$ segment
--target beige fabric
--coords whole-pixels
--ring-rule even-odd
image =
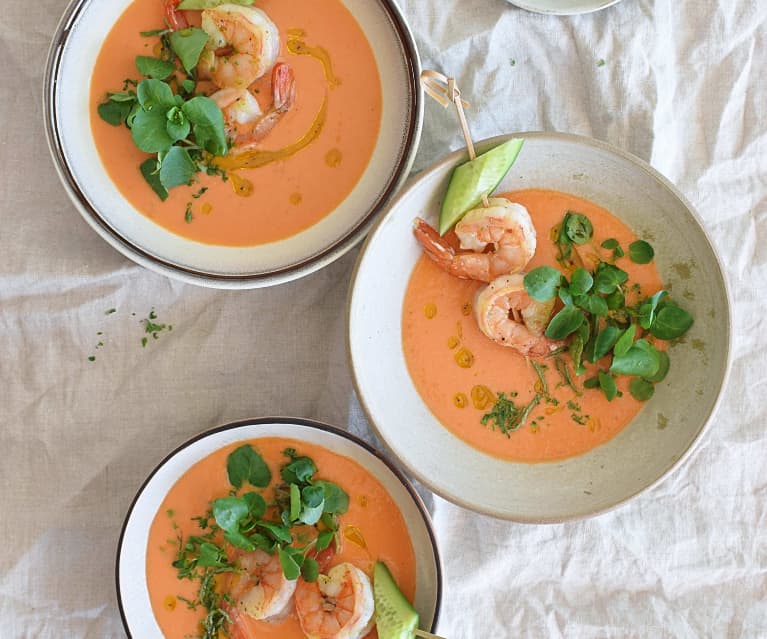
[[[407,0],[402,3],[421,48],[424,65],[455,75],[471,108],[467,113],[475,139],[517,130],[547,129],[593,135],[641,156],[670,178],[694,202],[723,257],[734,297],[734,366],[726,397],[708,435],[684,468],[654,490],[610,514],[583,522],[541,527],[520,526],[480,517],[437,498],[429,499],[445,562],[446,587],[440,633],[448,637],[767,637],[767,507],[764,301],[767,255],[764,242],[767,211],[767,4],[748,0],[627,0],[599,14],[570,18],[534,16],[497,0]],[[40,83],[49,41],[66,1],[3,0],[0,22],[0,322],[0,638],[124,637],[116,606],[113,572],[115,547],[122,518],[139,484],[170,449],[203,429],[248,416],[291,414],[326,420],[371,437],[352,392],[345,350],[345,298],[356,251],[316,275],[269,291],[220,292],[179,284],[132,264],[97,237],[68,202],[50,160],[43,135]],[[462,144],[453,112],[429,101],[417,169]],[[153,308],[174,329],[142,348],[140,320]]]

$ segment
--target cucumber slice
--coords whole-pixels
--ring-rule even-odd
[[[376,629],[379,639],[413,639],[419,622],[419,615],[401,592],[386,566],[383,562],[377,561],[374,567],[373,584],[375,608]]]
[[[455,168],[451,177],[441,208],[439,220],[439,232],[442,236],[459,221],[464,214],[478,205],[484,196],[492,193],[510,169],[517,157],[524,143],[524,139],[514,138],[498,146]]]

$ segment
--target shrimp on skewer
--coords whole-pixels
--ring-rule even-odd
[[[308,639],[361,639],[372,629],[374,622],[374,604],[372,588],[369,577],[353,564],[346,562],[337,565],[324,574],[320,575],[316,582],[309,583],[300,578],[295,597],[296,609],[302,629]]]
[[[280,47],[279,32],[276,26],[264,11],[253,7],[228,4],[222,4],[215,8],[202,10],[201,27],[208,34],[209,39],[200,57],[197,69],[202,79],[211,79],[218,88],[245,89],[271,69],[276,63]]]
[[[481,207],[468,212],[455,226],[455,233],[464,252],[457,252],[431,227],[418,217],[413,232],[429,257],[450,274],[460,278],[490,282],[499,276],[523,270],[536,251],[536,232],[527,209],[504,198],[490,198],[488,207]]]
[[[259,620],[270,621],[279,621],[291,611],[292,600],[297,584],[297,580],[288,580],[284,575],[278,554],[271,555],[259,549],[252,552],[240,552],[235,563],[241,571],[231,574],[227,587],[227,591],[232,602],[227,611],[231,620],[230,633],[233,639],[248,639],[249,635],[243,615]]]
[[[288,64],[280,62],[275,65],[272,72],[272,103],[268,109],[264,111],[255,96],[246,88],[227,88],[221,89],[210,96],[222,111],[228,136],[238,147],[258,142],[268,135],[285,112],[290,110],[295,102],[296,94],[295,78],[292,70]]]
[[[524,356],[536,358],[543,357],[564,346],[566,342],[551,340],[543,334],[556,301],[539,302],[530,297],[525,290],[522,274],[512,274],[499,277],[476,293],[474,305],[475,318],[482,333],[498,344],[515,349]]]

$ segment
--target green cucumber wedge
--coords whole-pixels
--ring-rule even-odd
[[[374,565],[373,585],[375,608],[376,629],[379,639],[413,639],[418,628],[419,616],[417,612],[407,600],[398,587],[385,564],[379,561]]]
[[[474,208],[482,201],[482,197],[492,193],[510,169],[521,150],[524,140],[519,138],[514,138],[498,146],[455,168],[451,177],[441,208],[439,220],[439,234],[443,235],[458,222],[465,213]]]

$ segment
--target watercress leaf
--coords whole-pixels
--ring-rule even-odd
[[[615,356],[621,356],[625,354],[633,344],[636,331],[636,324],[631,324],[621,335],[616,342],[613,351]]]
[[[159,170],[158,163],[156,158],[148,158],[139,167],[142,175],[146,181],[163,202],[168,196],[168,192],[162,184],[159,177]]]
[[[189,27],[172,32],[169,37],[171,47],[181,61],[182,65],[187,73],[191,73],[198,63],[201,54],[208,40],[208,34],[203,30],[196,27]]]
[[[593,227],[588,217],[582,214],[570,211],[564,223],[563,229],[569,240],[578,245],[584,244],[592,238],[593,234]]]
[[[586,294],[591,289],[594,280],[590,272],[583,268],[577,268],[573,273],[571,277],[569,289],[573,296]]]
[[[628,278],[628,274],[621,269],[613,265],[602,262],[601,261],[595,273],[594,282],[594,291],[603,294],[611,294],[619,285],[624,283]]]
[[[273,554],[276,544],[276,542],[259,533],[249,533],[248,539],[252,542],[255,547],[265,551],[270,554]]]
[[[597,388],[601,385],[599,383],[599,379],[597,376],[586,379],[583,383],[584,388],[592,389]]]
[[[98,105],[97,110],[98,113],[101,118],[112,126],[119,126],[124,122],[125,122],[131,110],[131,104],[123,102],[116,102],[109,100]]]
[[[248,512],[251,518],[255,519],[259,519],[263,517],[266,511],[266,503],[263,497],[259,494],[255,492],[249,492],[242,495],[242,498],[248,506]]]
[[[670,358],[666,351],[658,351],[659,359],[659,364],[658,371],[653,375],[645,378],[648,382],[657,383],[663,381],[667,375],[670,368]]]
[[[191,129],[191,125],[181,109],[177,107],[173,107],[166,112],[166,131],[174,142],[184,139],[187,137]]]
[[[623,250],[620,246],[618,246],[614,249],[613,254],[613,258],[619,258],[624,256],[625,254]]]
[[[567,306],[572,306],[574,303],[573,297],[570,292],[569,288],[567,286],[564,282],[560,287],[558,292],[558,296],[561,301]]]
[[[617,288],[605,298],[606,303],[609,310],[619,310],[625,306],[625,297],[623,293],[620,289]]]
[[[317,472],[317,468],[312,459],[308,457],[303,456],[301,457],[296,457],[282,468],[280,472],[283,479],[286,483],[302,484],[310,481],[313,475]]]
[[[545,335],[551,339],[558,340],[563,339],[576,330],[584,322],[585,317],[582,311],[573,306],[565,306],[552,318],[545,331]]]
[[[137,101],[136,93],[131,91],[129,92],[117,92],[109,93],[109,100],[115,102],[124,102],[133,103]]]
[[[599,371],[598,376],[599,385],[608,400],[611,401],[617,396],[617,387],[612,375],[607,374],[602,371]]]
[[[170,76],[175,70],[175,65],[171,62],[148,56],[136,56],[135,62],[138,70],[142,75],[160,80],[164,80]]]
[[[314,485],[305,487],[301,492],[302,507],[300,514],[300,520],[307,525],[314,525],[319,521],[323,513],[324,505],[324,492],[321,486]]]
[[[324,497],[324,513],[344,514],[348,510],[349,504],[349,496],[341,487],[334,483],[329,481],[320,480],[315,482],[315,486],[319,486],[323,489]]]
[[[200,567],[219,567],[223,566],[227,563],[225,551],[217,545],[207,542],[200,543],[199,554],[196,565]]]
[[[278,552],[281,565],[286,579],[291,580],[297,579],[300,574],[300,568],[293,555],[283,548],[279,546]]]
[[[138,32],[143,37],[150,37],[162,35],[171,31],[167,28],[162,29],[157,29]]]
[[[181,83],[181,87],[186,94],[192,93],[196,86],[196,84],[194,80],[190,78],[185,78]]]
[[[562,277],[560,272],[552,267],[546,266],[542,266],[531,270],[525,275],[523,280],[525,288],[528,294],[534,299],[541,302],[551,300],[556,294]]]
[[[646,264],[652,261],[654,257],[654,249],[650,244],[643,240],[638,240],[629,244],[629,258],[634,262],[638,264]]]
[[[248,551],[253,551],[256,549],[256,545],[252,542],[250,538],[244,535],[239,530],[233,530],[231,531],[225,531],[224,536],[225,540],[236,547]]]
[[[319,573],[319,566],[317,561],[313,558],[307,557],[304,561],[301,567],[301,575],[306,582],[311,583],[317,580]]]
[[[137,147],[143,151],[149,153],[154,153],[166,151],[170,148],[174,141],[167,133],[165,111],[158,109],[152,111],[148,111],[142,108],[136,113],[131,130],[133,140]]]
[[[190,184],[193,175],[197,172],[198,168],[186,149],[178,146],[172,146],[167,152],[162,162],[160,170],[160,179],[164,187],[167,189],[184,184]]]
[[[210,153],[219,156],[225,155],[227,151],[227,144],[222,111],[211,98],[203,96],[197,96],[183,104],[182,108],[185,114],[192,123],[196,144]]]
[[[600,317],[606,317],[608,309],[605,299],[598,295],[594,294],[589,294],[587,295],[582,295],[575,298],[575,303],[593,315]]]
[[[264,488],[271,482],[271,472],[260,454],[257,453],[250,444],[246,444],[239,447],[230,454],[227,459],[227,473],[231,485],[237,488],[241,487],[242,483],[246,481],[252,485],[260,488]]]
[[[214,517],[218,526],[228,532],[239,531],[239,524],[241,520],[247,517],[249,510],[247,502],[241,498],[235,497],[226,497],[214,500],[212,507]]]
[[[301,498],[299,486],[291,482],[290,487],[290,500],[289,521],[296,521],[300,515],[301,505]]]
[[[265,530],[278,542],[288,544],[292,543],[292,536],[288,528],[272,522],[262,521],[258,521],[255,525]]]
[[[128,128],[133,128],[134,123],[136,117],[139,112],[143,110],[137,100],[132,103],[132,107],[125,120],[125,123]]]
[[[601,243],[601,247],[610,250],[616,249],[619,245],[618,240],[614,238],[610,238],[605,240]]]
[[[324,530],[318,534],[316,541],[315,548],[318,553],[326,549],[330,544],[333,539],[334,534],[335,534],[333,530]]]
[[[693,324],[694,320],[688,312],[675,305],[668,304],[658,311],[654,321],[650,327],[650,333],[661,339],[668,340],[678,338],[688,331]]]
[[[145,111],[165,111],[175,105],[175,97],[169,85],[161,80],[155,79],[145,79],[140,82],[137,87],[137,97],[140,104]]]
[[[598,360],[605,356],[615,344],[621,334],[621,330],[614,326],[608,325],[598,335],[595,342],[594,359]]]
[[[643,377],[649,377],[654,375],[658,372],[660,358],[657,350],[653,347],[644,339],[639,339],[622,355],[614,355],[610,370],[612,373]]]
[[[642,378],[633,378],[629,383],[629,392],[634,398],[640,401],[647,401],[654,395],[654,385]]]
[[[179,4],[177,8],[181,10],[201,10],[214,8],[219,6],[224,3],[248,6],[253,4],[256,0],[183,0]]]
[[[659,303],[659,302],[669,294],[664,290],[660,290],[640,305],[638,321],[643,328],[648,329],[652,324],[655,318],[655,313]]]
[[[576,375],[581,375],[586,372],[582,364],[582,360],[584,345],[584,341],[582,336],[577,330],[571,339],[569,346],[569,351],[572,359],[575,372]],[[581,328],[585,325],[582,323]]]

